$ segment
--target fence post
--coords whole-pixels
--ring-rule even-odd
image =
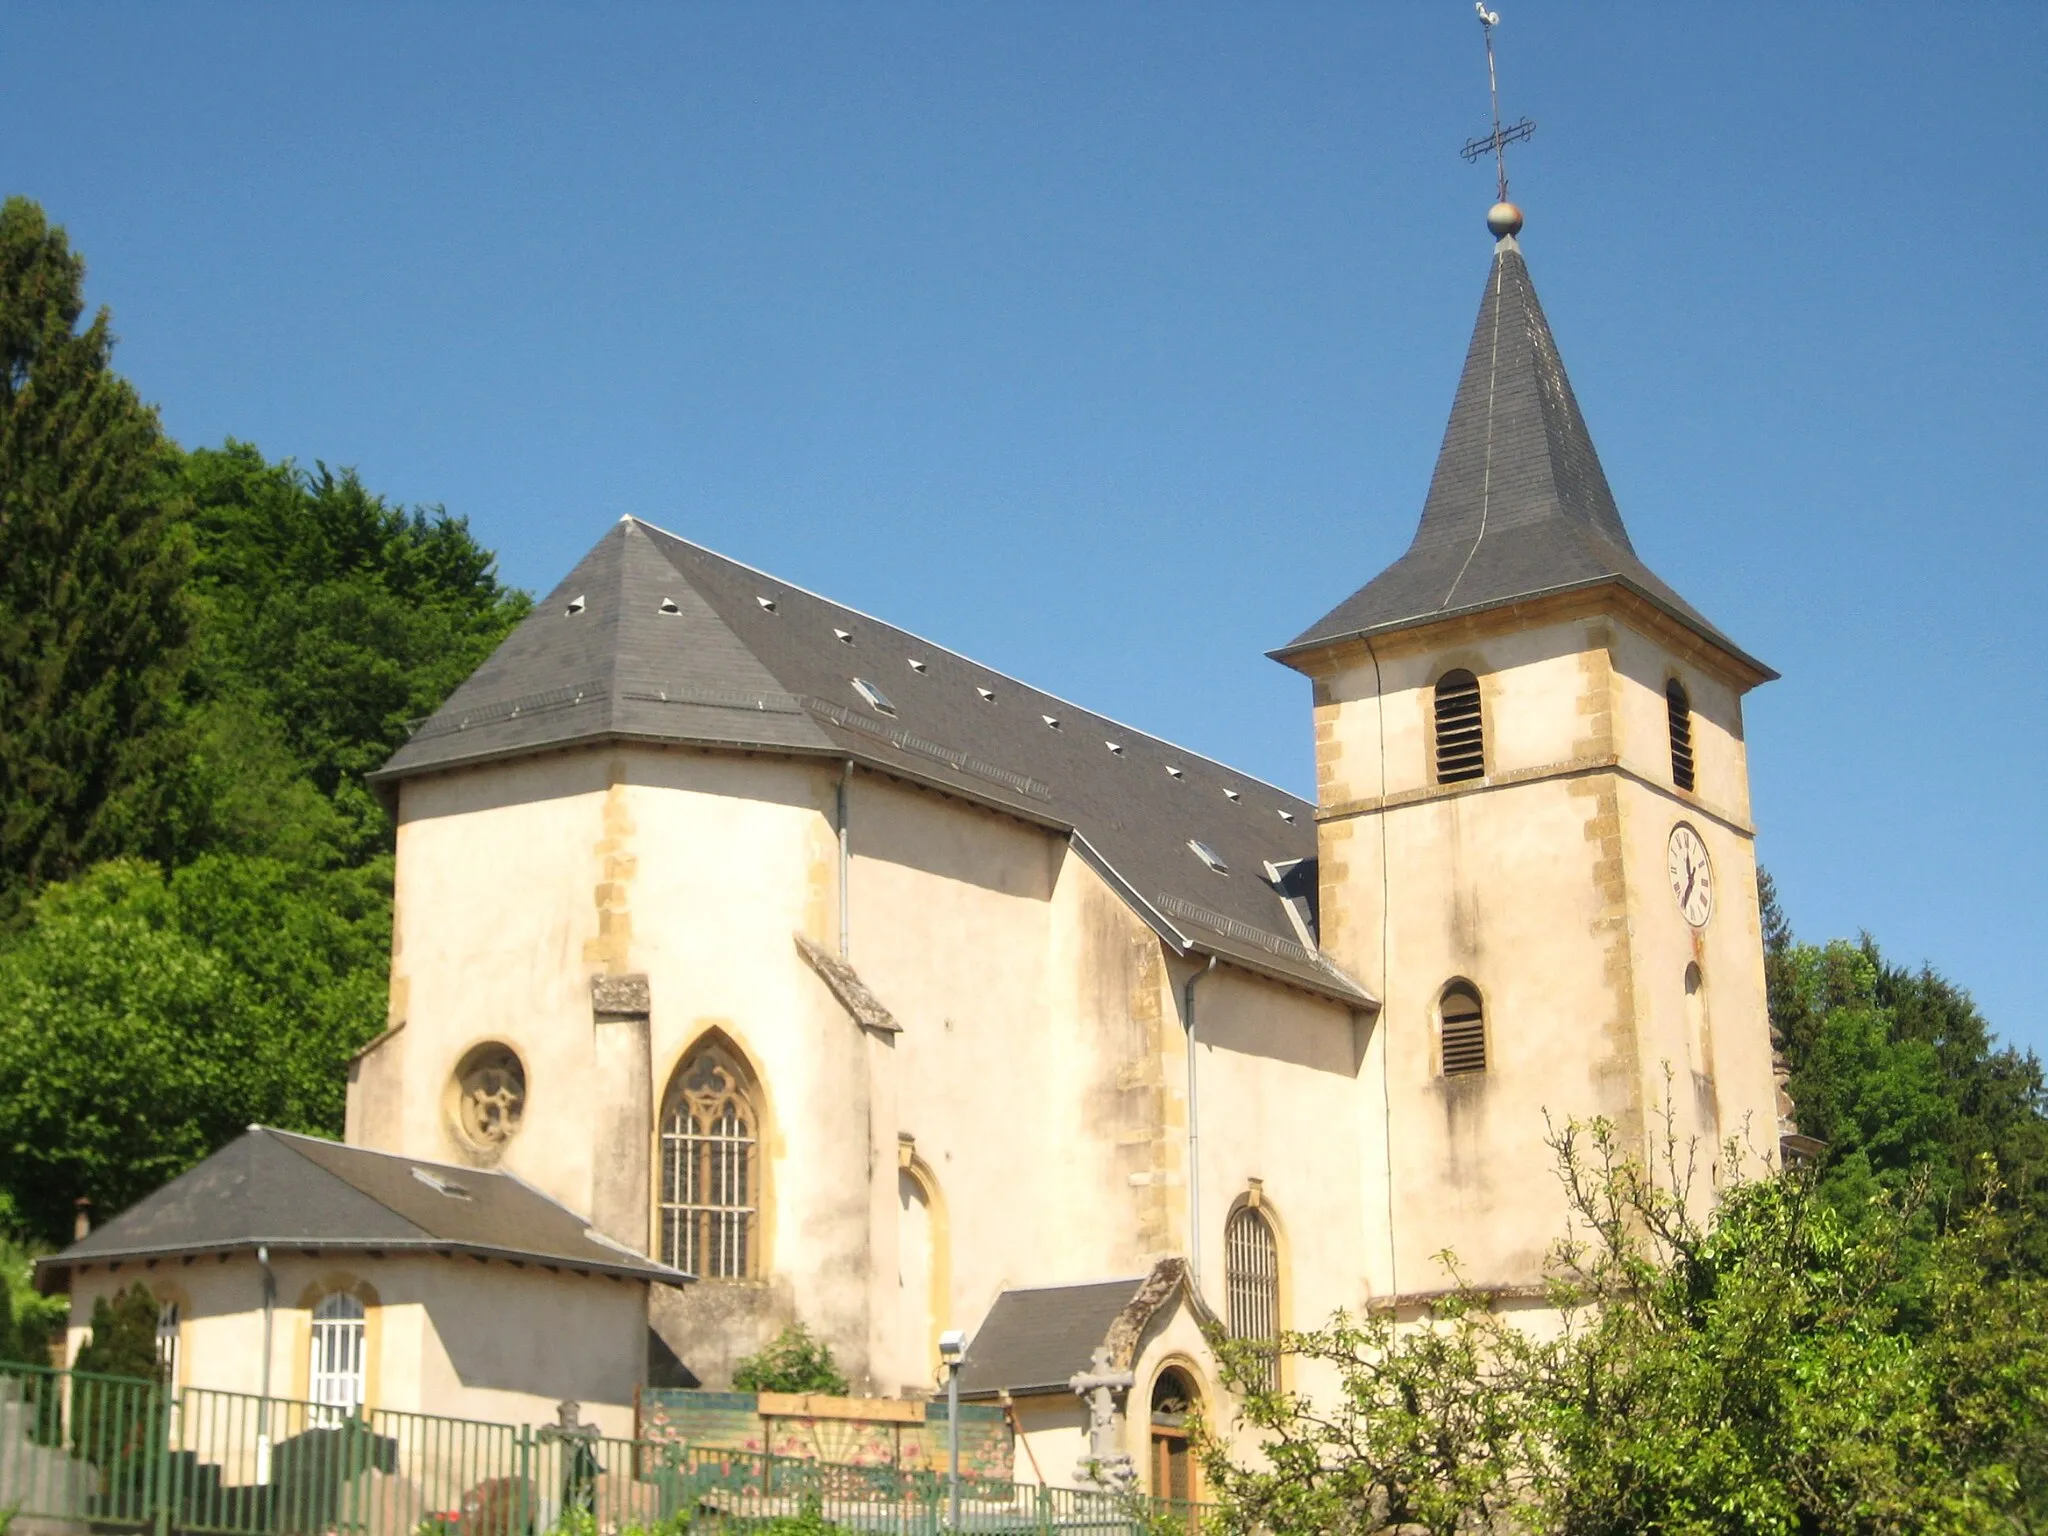
[[[154,1536],[168,1536],[170,1524],[170,1480],[171,1462],[169,1440],[170,1418],[165,1399],[168,1387],[161,1382],[152,1387],[152,1420],[149,1437],[150,1495],[152,1501]]]
[[[518,1427],[516,1440],[518,1473],[517,1492],[514,1502],[514,1528],[507,1536],[528,1536],[533,1528],[533,1512],[527,1507],[534,1497],[531,1484],[533,1439],[530,1425],[523,1424]]]

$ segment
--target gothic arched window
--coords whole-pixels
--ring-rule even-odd
[[[1271,1224],[1260,1210],[1247,1204],[1230,1214],[1225,1231],[1226,1252],[1225,1275],[1228,1331],[1232,1339],[1277,1344],[1279,1271],[1277,1244]],[[1275,1353],[1267,1358],[1265,1386],[1276,1387],[1278,1358]]]
[[[755,1273],[758,1262],[758,1115],[744,1070],[730,1053],[716,1045],[705,1045],[688,1058],[671,1083],[661,1121],[661,1256],[664,1262],[702,1278],[745,1278]]]
[[[1485,777],[1483,729],[1479,683],[1471,671],[1459,669],[1444,673],[1434,690],[1435,763],[1437,783],[1451,784]]]
[[[309,1395],[313,1402],[346,1415],[356,1412],[365,1401],[365,1355],[366,1309],[360,1298],[346,1291],[332,1291],[313,1307],[310,1334]]]
[[[1441,1063],[1445,1076],[1483,1071],[1487,1064],[1486,1037],[1482,1006],[1475,988],[1462,980],[1445,987],[1439,1006]]]
[[[1688,695],[1679,680],[1673,678],[1667,682],[1666,692],[1673,781],[1680,790],[1692,791],[1696,785],[1690,723],[1691,713]]]

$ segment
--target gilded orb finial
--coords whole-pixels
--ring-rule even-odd
[[[1496,240],[1519,234],[1524,224],[1523,213],[1516,204],[1503,200],[1495,203],[1488,211],[1486,218],[1487,226]]]

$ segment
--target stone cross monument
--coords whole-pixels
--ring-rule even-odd
[[[1129,1490],[1137,1482],[1137,1472],[1130,1455],[1117,1449],[1117,1392],[1129,1390],[1135,1379],[1131,1371],[1114,1369],[1109,1348],[1099,1344],[1093,1351],[1090,1369],[1070,1377],[1070,1388],[1088,1404],[1088,1452],[1076,1468],[1078,1477],[1118,1492]]]

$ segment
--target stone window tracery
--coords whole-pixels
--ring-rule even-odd
[[[666,1263],[702,1278],[747,1278],[758,1269],[758,1113],[745,1072],[728,1052],[713,1044],[699,1049],[673,1078],[661,1121],[661,1257]]]
[[[520,1057],[508,1046],[494,1042],[475,1047],[461,1059],[452,1086],[452,1116],[463,1141],[475,1152],[494,1159],[520,1130],[526,1095],[526,1075]]]

